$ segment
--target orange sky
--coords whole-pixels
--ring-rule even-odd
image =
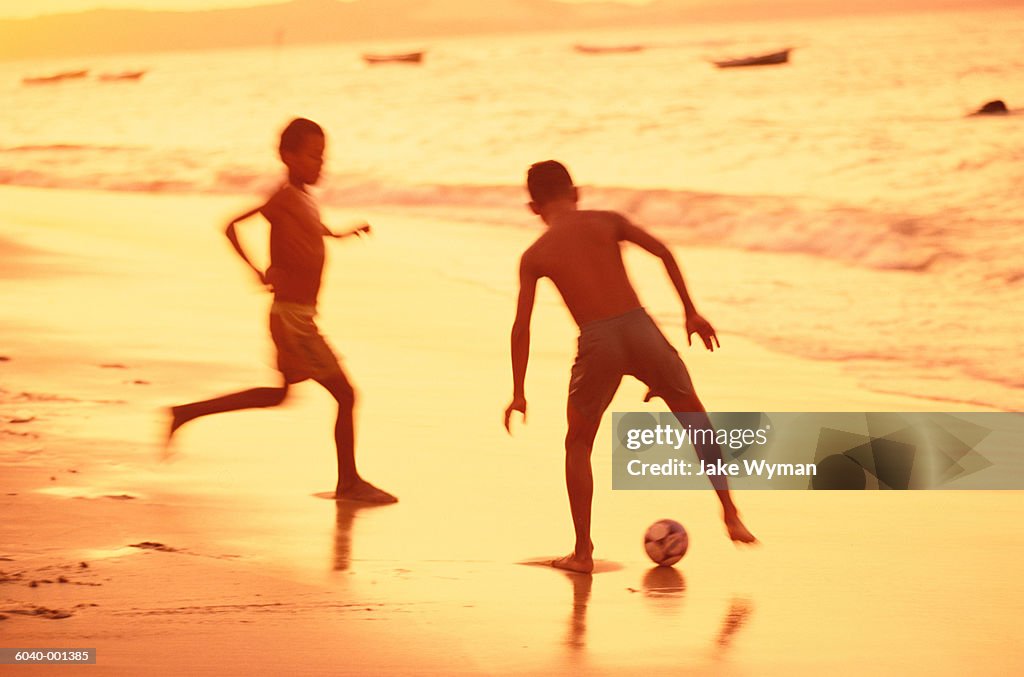
[[[174,10],[187,11],[233,7],[253,6],[263,4],[279,4],[288,0],[35,0],[25,3],[0,3],[0,18],[19,18],[102,8],[124,8],[158,10]],[[651,0],[611,0],[627,4],[645,4]],[[589,2],[594,0],[562,0],[569,2]],[[718,4],[729,4],[730,0],[718,0]],[[694,4],[701,4],[706,0],[694,0]],[[467,0],[468,3],[477,4],[477,0]]]
[[[241,7],[265,4],[278,4],[287,0],[35,0],[25,3],[3,3],[0,7],[0,18],[19,18],[58,13],[81,11],[105,7],[159,10],[172,10],[189,11],[230,7]],[[931,6],[954,7],[958,5],[966,9],[977,3],[972,0],[903,0],[892,4],[926,7]],[[725,9],[731,5],[750,5],[752,0],[676,0],[680,4],[688,4],[695,7],[708,6]],[[839,8],[857,4],[857,0],[804,0],[803,4]],[[653,0],[561,0],[565,2],[588,2],[601,1],[640,5],[649,3]],[[468,5],[478,6],[478,0],[465,0]]]

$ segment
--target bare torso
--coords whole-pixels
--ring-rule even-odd
[[[547,277],[551,279],[578,325],[617,316],[641,306],[640,302],[628,278],[622,258],[618,233],[622,217],[612,212],[598,211],[574,211],[559,215],[546,232],[525,253],[524,260],[539,277]]]
[[[325,259],[324,232],[315,203],[307,194],[296,188],[286,185],[271,198],[262,210],[271,226],[270,239],[271,266],[267,276],[274,286],[275,300],[316,306]]]

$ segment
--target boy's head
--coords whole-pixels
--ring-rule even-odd
[[[527,186],[531,200],[530,206],[534,213],[540,215],[543,208],[550,203],[559,200],[570,200],[574,202],[578,199],[577,190],[568,171],[565,166],[555,160],[549,160],[533,164],[528,171],[527,178]]]
[[[303,118],[298,118],[291,121],[282,132],[279,145],[279,154],[284,164],[288,167],[290,179],[305,184],[315,184],[321,175],[325,145],[325,136],[321,127],[313,121]]]

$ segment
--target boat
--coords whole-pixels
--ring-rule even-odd
[[[982,115],[1008,115],[1010,111],[1005,102],[1000,99],[988,101],[976,111],[971,114],[975,116]]]
[[[106,73],[98,75],[98,79],[105,82],[120,81],[139,81],[147,71],[145,69],[140,71],[131,71],[119,73]]]
[[[46,84],[59,82],[65,78],[59,75],[51,75],[53,76],[29,77],[24,77],[22,80],[23,84],[28,85]]]
[[[793,48],[786,48],[786,49],[761,55],[751,56],[726,60],[712,60],[712,63],[719,68],[730,68],[786,64],[789,60],[789,55]]]
[[[404,53],[394,54],[363,54],[362,57],[367,64],[373,65],[387,63],[421,63],[424,55],[423,51]]]
[[[71,79],[78,79],[83,78],[88,74],[88,70],[81,70],[77,71],[67,71],[48,76],[30,77],[24,77],[22,80],[23,84],[30,85],[55,83]]]
[[[588,54],[604,54],[627,53],[633,53],[643,51],[647,46],[638,44],[626,45],[610,45],[606,46],[594,45],[576,44],[573,49],[579,53]]]

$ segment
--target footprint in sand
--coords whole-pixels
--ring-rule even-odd
[[[91,500],[98,499],[107,499],[124,501],[131,500],[146,499],[145,495],[137,493],[130,493],[125,491],[119,492],[115,489],[110,493],[87,486],[50,486],[36,489],[34,492],[69,499]],[[58,477],[51,475],[50,480],[56,482]]]
[[[163,552],[178,552],[178,549],[156,542],[145,541],[135,544],[131,544],[130,547],[141,549],[155,550]]]
[[[29,606],[24,608],[16,608],[0,609],[0,613],[7,614],[13,614],[39,617],[54,620],[62,619],[71,617],[74,613],[57,609],[52,609],[45,607],[33,606]]]

